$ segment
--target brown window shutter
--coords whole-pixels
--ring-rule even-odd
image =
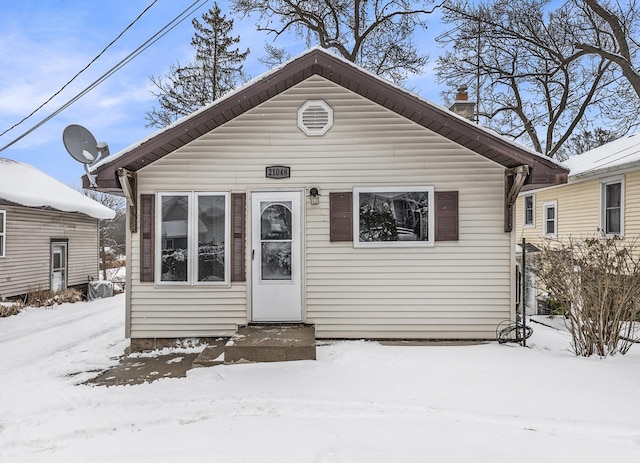
[[[245,210],[246,200],[246,193],[231,193],[232,244],[231,255],[231,281],[246,281],[245,268],[245,244],[246,214]]]
[[[140,197],[140,214],[141,218],[140,235],[140,282],[154,282],[154,264],[155,248],[154,244],[155,238],[155,194],[142,194]]]
[[[329,197],[330,201],[330,242],[348,241],[352,241],[353,237],[352,224],[353,224],[352,209],[353,204],[351,192],[342,192],[338,193],[330,193]]]
[[[458,214],[458,191],[437,191],[434,196],[435,198],[435,241],[458,241],[459,237]]]

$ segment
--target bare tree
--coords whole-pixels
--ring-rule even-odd
[[[555,10],[551,8],[548,0],[498,0],[493,2],[471,4],[464,0],[455,0],[445,5],[444,21],[456,27],[438,39],[452,48],[438,60],[437,73],[440,81],[457,88],[462,82],[475,90],[478,98],[478,120],[504,135],[530,145],[538,152],[553,157],[576,130],[587,131],[593,129],[593,123],[606,124],[617,134],[629,130],[628,114],[637,114],[638,102],[625,97],[611,61],[599,55],[576,52],[574,44],[575,9],[566,3]]]
[[[549,293],[550,297],[560,308],[567,321],[567,326],[572,336],[572,347],[575,354],[582,356],[598,355],[602,357],[618,353],[625,354],[634,343],[635,331],[635,323],[640,315],[640,301],[637,296],[640,292],[640,261],[635,243],[625,245],[617,238],[602,238],[598,237],[584,240],[570,240],[566,242],[549,242],[541,244],[542,252],[537,256],[535,268],[539,278]]]
[[[267,43],[265,46],[266,55],[257,59],[259,61],[271,69],[282,64],[290,59],[290,53],[287,52],[285,47],[277,47],[271,44]]]
[[[163,78],[151,76],[150,80],[154,88],[152,94],[158,98],[159,108],[154,108],[146,113],[147,126],[165,127],[180,117],[190,114],[196,110],[214,101],[235,88],[238,84],[244,81],[243,63],[249,53],[248,49],[244,52],[232,47],[239,42],[239,37],[230,37],[233,26],[233,19],[227,20],[215,2],[213,7],[202,16],[203,22],[193,19],[192,23],[195,30],[191,43],[196,52],[194,61],[183,66],[178,63],[171,65],[168,74]]]
[[[126,206],[124,198],[119,196],[104,193],[89,189],[80,189],[79,191],[95,201],[115,211],[117,215],[112,219],[103,219],[99,220],[99,247],[102,266],[103,280],[107,280],[106,269],[107,271],[108,262],[117,256],[125,254],[126,244]]]
[[[558,151],[557,158],[558,160],[563,161],[573,156],[582,154],[619,138],[618,134],[609,130],[598,127],[591,131],[583,131],[571,136],[565,145]]]
[[[243,15],[258,15],[257,29],[273,35],[275,39],[288,32],[293,33],[307,40],[307,46],[317,44],[324,48],[332,49],[349,61],[355,62],[374,73],[390,79],[397,83],[403,82],[408,74],[420,72],[427,62],[427,55],[420,53],[413,38],[417,29],[426,28],[425,17],[435,11],[434,0],[311,0],[303,2],[295,0],[233,0],[233,11]],[[277,57],[268,61],[277,61]]]
[[[631,86],[637,97],[640,98],[640,58],[639,54],[640,42],[640,8],[635,0],[602,1],[594,0],[573,0],[577,13],[575,17],[580,19],[578,23],[581,27],[574,30],[576,48],[586,53],[597,55],[614,63],[619,69],[626,80]]]

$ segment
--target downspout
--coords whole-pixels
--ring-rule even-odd
[[[523,185],[529,173],[529,165],[522,165],[517,167],[509,169],[505,172],[505,193],[504,216],[504,232],[511,232],[513,228],[513,207]]]
[[[125,338],[131,338],[131,317],[132,295],[132,270],[131,255],[133,234],[137,232],[137,182],[136,173],[127,170],[123,168],[119,168],[117,172],[118,178],[127,202],[127,209],[128,213],[126,219],[128,223],[130,232],[127,237],[126,246],[126,251],[127,257],[126,261],[125,306]]]

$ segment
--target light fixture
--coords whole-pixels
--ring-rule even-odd
[[[309,191],[309,196],[310,204],[313,205],[318,205],[320,200],[319,196],[320,196],[318,188],[314,187],[312,187]]]

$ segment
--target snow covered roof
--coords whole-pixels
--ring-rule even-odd
[[[98,219],[112,219],[115,215],[114,211],[67,186],[30,165],[0,157],[0,199],[28,207],[48,207],[67,212],[79,212]]]
[[[634,166],[636,164],[640,165],[640,134],[637,134],[619,139],[596,148],[579,155],[574,156],[563,162],[564,165],[570,169],[569,179],[576,179],[587,177]]]
[[[181,119],[92,166],[91,173],[97,176],[98,190],[122,194],[117,172],[120,167],[135,172],[264,102],[314,75],[319,75],[465,147],[507,168],[515,168],[526,164],[531,172],[525,183],[540,187],[566,183],[567,171],[564,166],[492,131],[486,129],[448,110],[371,73],[353,63],[335,55],[320,47],[314,47],[210,104]],[[83,182],[88,186],[88,179],[84,175]]]

